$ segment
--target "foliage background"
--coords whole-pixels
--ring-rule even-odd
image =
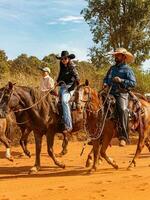
[[[50,54],[44,57],[43,59],[39,60],[37,57],[24,54],[19,55],[16,59],[12,60],[8,60],[6,53],[2,50],[0,50],[0,85],[1,87],[5,85],[8,81],[12,81],[12,82],[17,84],[18,85],[22,85],[35,87],[39,85],[41,76],[40,70],[39,68],[47,66],[51,69],[51,76],[56,80],[59,70],[59,60],[56,59],[56,55],[54,54]],[[76,60],[74,61],[77,65],[77,66],[80,76],[81,82],[84,82],[87,78],[89,81],[91,86],[97,89],[98,90],[102,89],[101,88],[102,81],[109,67],[98,67],[94,66],[91,62],[85,61],[80,61]],[[135,73],[137,81],[137,85],[135,89],[138,92],[144,93],[146,92],[150,92],[150,72],[143,72],[140,67],[131,66],[133,69]]]

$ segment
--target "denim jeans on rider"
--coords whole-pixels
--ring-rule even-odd
[[[128,119],[129,115],[128,110],[128,100],[129,96],[128,93],[120,93],[119,95],[115,97],[116,99],[116,106],[117,112],[119,119],[121,127],[119,127],[119,140],[123,140],[122,139],[126,141],[127,142],[129,142],[128,127]]]
[[[59,92],[62,105],[63,111],[63,115],[65,126],[66,129],[70,129],[74,128],[72,126],[72,121],[71,112],[70,108],[69,101],[74,92],[75,91],[68,92],[68,87],[69,89],[70,85],[68,86],[69,85],[65,86],[63,84],[60,88],[60,91]]]

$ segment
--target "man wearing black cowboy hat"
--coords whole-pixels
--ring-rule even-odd
[[[69,102],[70,99],[73,94],[75,86],[79,84],[79,77],[78,73],[76,69],[76,66],[71,60],[75,58],[75,55],[73,54],[69,54],[69,52],[67,51],[62,51],[61,53],[61,57],[58,57],[56,58],[60,60],[60,71],[57,80],[57,84],[58,82],[60,86],[60,90],[59,92],[63,110],[63,115],[65,127],[64,133],[67,133],[72,131],[72,122],[71,113],[70,109]]]

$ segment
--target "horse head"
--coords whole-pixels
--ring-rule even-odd
[[[0,89],[1,93],[0,100],[0,114],[1,116],[5,116],[12,110],[16,109],[18,107],[20,100],[20,99],[15,90],[14,84],[12,82],[8,82],[8,84],[4,87]]]
[[[76,89],[74,95],[74,101],[76,104],[78,109],[83,110],[84,107],[85,109],[85,106],[89,109],[97,110],[99,107],[100,102],[99,102],[100,100],[98,96],[98,94],[96,90],[90,87],[89,82],[87,79],[84,84],[79,85]]]
[[[78,109],[82,110],[82,107],[83,109],[85,105],[90,99],[90,91],[89,82],[86,80],[84,84],[80,84],[76,89],[74,93],[74,98],[73,100],[76,104]]]

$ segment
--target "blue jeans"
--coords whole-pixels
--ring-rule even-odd
[[[128,133],[128,100],[129,96],[128,93],[121,93],[117,96],[115,96],[116,100],[116,105],[117,115],[118,115],[121,127],[119,127],[119,138],[120,140],[123,139],[127,141],[128,141],[129,138]]]
[[[62,105],[63,111],[63,116],[66,130],[67,129],[72,129],[72,120],[70,107],[69,102],[70,99],[73,94],[74,91],[68,92],[68,88],[71,86],[62,86],[61,85],[60,90],[59,92]]]

